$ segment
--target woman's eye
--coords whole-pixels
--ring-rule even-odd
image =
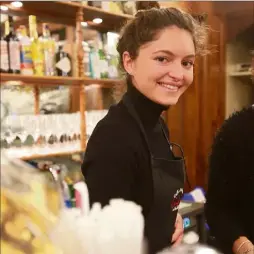
[[[156,57],[155,60],[161,62],[161,63],[165,63],[169,61],[168,60],[166,57]]]
[[[184,64],[182,65],[189,68],[193,66],[194,66],[194,62],[190,61],[185,61],[181,64]]]

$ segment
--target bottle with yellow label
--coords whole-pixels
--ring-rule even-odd
[[[29,26],[31,42],[31,49],[33,64],[34,75],[39,76],[43,76],[44,74],[44,66],[43,47],[42,43],[38,38],[37,27],[36,20],[36,16],[32,15],[30,15],[29,18]]]
[[[33,66],[31,48],[31,41],[29,37],[27,35],[27,31],[26,27],[22,25],[22,26],[19,27],[20,38],[19,36],[20,44],[20,51],[21,69],[21,74],[28,75],[33,75]]]
[[[42,35],[40,38],[43,48],[44,64],[44,69],[45,75],[50,76],[56,75],[55,74],[55,53],[56,46],[55,42],[51,36],[50,33],[49,27],[47,23],[43,23],[42,26]]]

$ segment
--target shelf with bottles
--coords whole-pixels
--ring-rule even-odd
[[[114,51],[110,51],[113,39],[109,48],[105,48],[105,31],[112,31],[116,26],[120,26],[122,21],[125,21],[132,16],[119,15],[105,11],[93,6],[84,6],[80,3],[74,3],[56,2],[23,2],[23,7],[18,10],[11,7],[9,2],[1,2],[2,5],[7,5],[10,7],[6,14],[14,15],[19,12],[23,15],[29,16],[28,20],[29,28],[29,37],[27,34],[25,26],[21,27],[16,35],[14,29],[13,20],[10,16],[6,22],[7,32],[3,39],[1,37],[1,84],[11,84],[19,82],[24,85],[34,85],[33,89],[34,95],[34,114],[40,114],[40,87],[55,86],[60,86],[65,85],[70,91],[70,112],[80,112],[80,125],[79,123],[80,136],[76,148],[66,149],[69,151],[63,151],[55,149],[48,151],[48,153],[59,154],[70,151],[84,151],[87,143],[87,123],[85,114],[86,108],[86,101],[84,89],[80,85],[89,86],[93,84],[98,84],[102,87],[112,87],[122,81],[117,77],[121,76],[116,72],[117,58]],[[71,51],[66,52],[61,43],[58,43],[59,51],[55,52],[48,24],[43,24],[42,35],[38,35],[36,16],[41,17],[41,21],[53,22],[55,20],[67,19],[72,20],[72,25],[75,24],[75,31],[69,38],[65,38],[67,43],[71,46]],[[106,24],[108,19],[111,23],[104,32],[104,36],[97,35],[103,39],[98,39],[96,44],[90,43],[84,36],[88,34],[83,29],[89,29],[94,26],[102,26]],[[90,19],[99,18],[103,20],[101,25]],[[61,74],[56,72],[56,67],[61,70]],[[82,27],[87,21],[87,28]],[[79,85],[79,89],[76,89],[75,85]],[[55,55],[59,54],[59,60]],[[42,156],[48,156],[44,152]],[[68,23],[60,22],[63,25]],[[56,59],[55,63],[51,59]],[[102,12],[102,16],[98,15]],[[58,77],[54,76],[57,73]],[[28,156],[35,156],[31,154]],[[20,52],[17,51],[21,48]]]
[[[82,10],[85,22],[87,22],[90,26],[101,29],[108,30],[118,30],[122,24],[129,20],[133,18],[133,16],[128,14],[135,14],[135,4],[108,2],[103,3],[103,6],[100,8],[92,6],[88,6],[88,4],[93,3],[92,1],[88,3],[84,1],[80,2],[64,1],[50,1],[46,3],[42,1],[26,1],[22,2],[23,6],[20,8],[13,7],[10,2],[6,1],[1,1],[1,5],[5,5],[8,9],[8,13],[19,16],[22,15],[28,15],[32,14],[45,19],[48,21],[56,21],[62,24],[74,26],[76,21],[76,15],[79,10]],[[100,23],[92,21],[96,18],[100,18],[103,22]]]
[[[10,15],[5,23],[5,35],[1,39],[1,65],[0,72],[2,73],[1,78],[1,83],[12,83],[16,80],[16,84],[38,84],[47,86],[50,85],[78,85],[83,84],[87,85],[94,84],[99,84],[105,87],[112,87],[115,83],[119,83],[118,58],[115,48],[119,35],[115,33],[110,32],[102,34],[98,32],[93,33],[94,37],[82,42],[84,54],[83,61],[84,78],[71,77],[75,71],[73,68],[72,58],[66,49],[64,49],[65,41],[56,41],[51,37],[48,23],[42,23],[42,36],[38,37],[36,22],[36,16],[29,15],[29,22],[30,38],[27,34],[26,26],[22,25],[15,32],[13,23],[13,19]],[[55,50],[58,46],[59,50]]]
[[[19,74],[31,76],[32,75],[40,77],[47,76],[72,76],[72,62],[70,55],[63,50],[63,46],[59,44],[59,50],[57,51],[57,46],[55,40],[51,37],[48,23],[42,23],[42,35],[38,37],[36,16],[30,15],[29,18],[29,37],[28,35],[26,26],[22,25],[15,32],[14,25],[14,20],[12,16],[9,16],[5,22],[5,33],[1,35],[1,61],[0,72],[2,73]]]

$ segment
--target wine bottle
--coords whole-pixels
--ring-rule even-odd
[[[14,73],[19,74],[20,72],[21,67],[20,64],[20,43],[14,30],[13,17],[9,16],[8,17],[8,21],[5,22],[5,29],[7,36],[6,34],[5,41],[7,42],[8,58],[9,67],[8,70],[9,73]]]
[[[63,45],[59,45],[59,50],[56,55],[56,70],[57,76],[71,76],[72,74],[72,65],[71,58],[68,53],[63,50]]]
[[[8,52],[8,48],[7,41],[5,39],[6,34],[7,36],[6,31],[5,29],[5,34],[2,33],[2,29],[1,29],[0,46],[0,56],[1,54],[0,61],[0,73],[7,73],[9,68]]]

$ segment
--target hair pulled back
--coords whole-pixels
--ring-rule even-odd
[[[157,34],[162,30],[170,26],[175,26],[181,29],[188,31],[192,36],[196,52],[196,54],[204,54],[206,51],[206,47],[207,27],[205,26],[199,21],[189,14],[177,8],[160,8],[158,2],[154,1],[149,2],[145,1],[136,2],[137,13],[134,18],[125,24],[121,31],[119,40],[117,46],[117,50],[119,54],[119,66],[121,71],[125,74],[128,80],[128,75],[124,69],[122,56],[125,51],[129,52],[131,58],[135,60],[138,55],[140,47],[145,44],[156,39]],[[115,98],[117,101],[119,96],[126,90],[126,87],[118,88],[118,93],[117,90],[115,94]]]

